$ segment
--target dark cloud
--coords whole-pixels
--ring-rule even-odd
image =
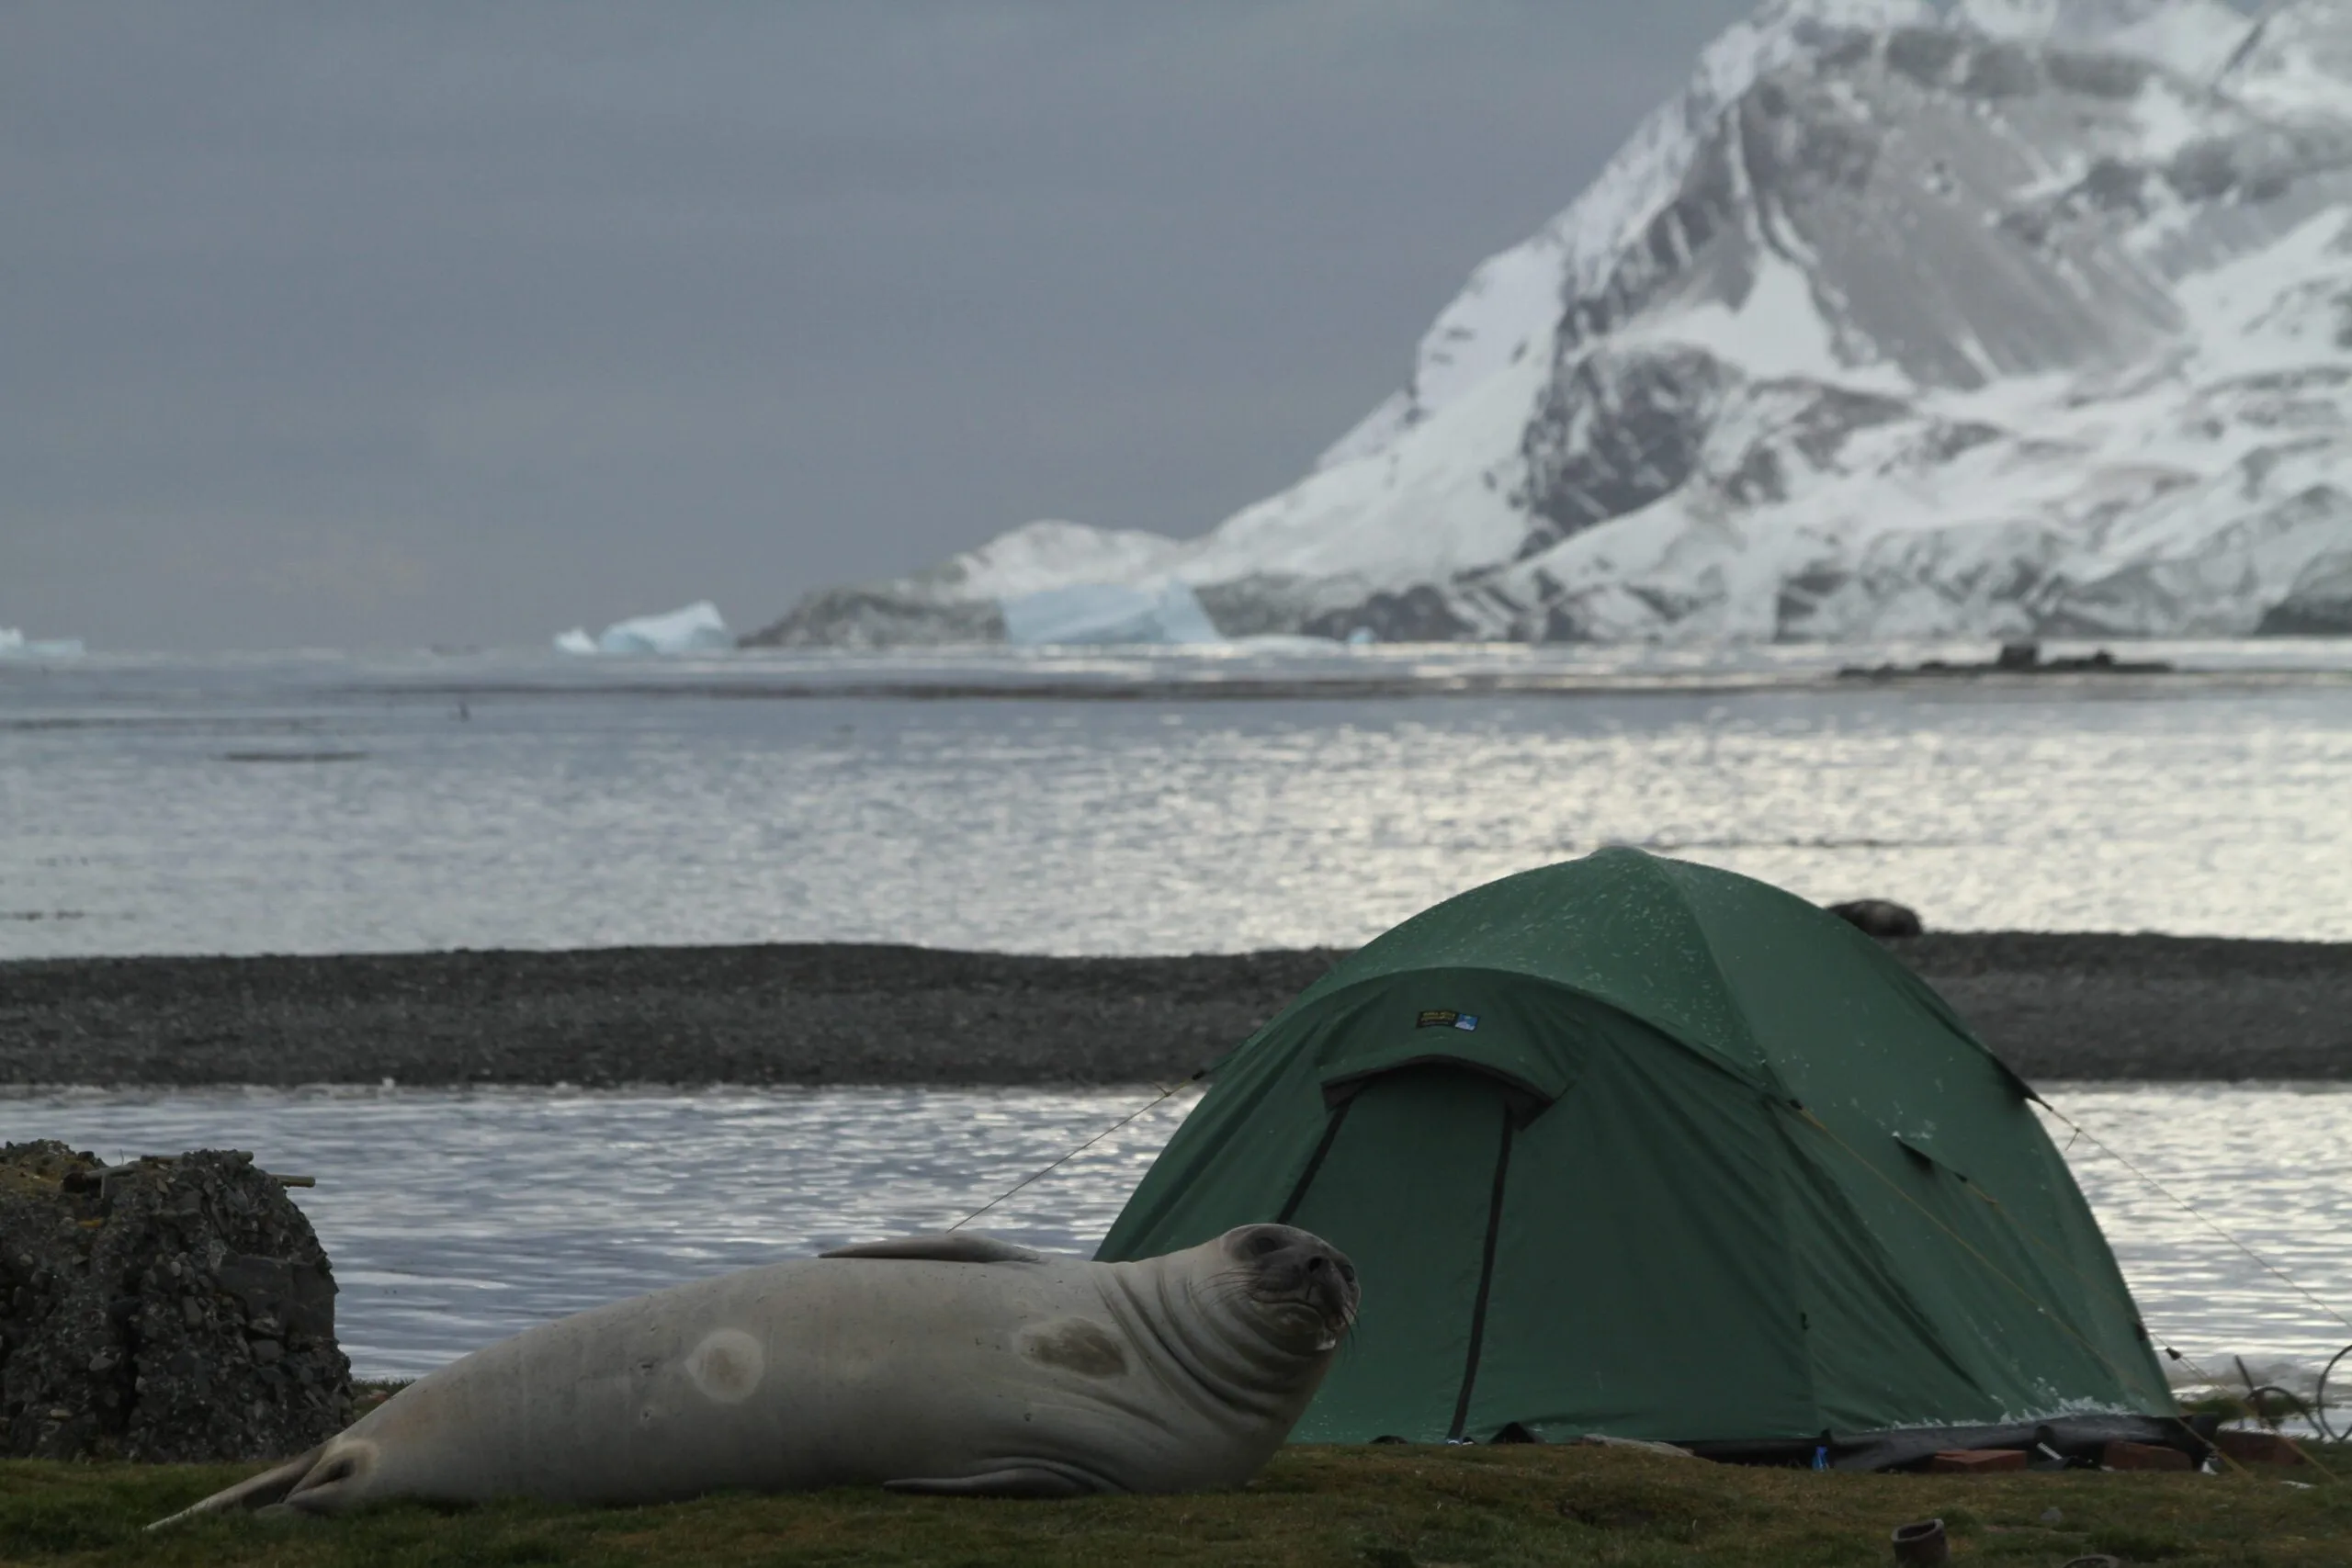
[[[115,647],[535,641],[560,626],[711,595],[748,627],[816,584],[905,570],[1041,514],[1192,535],[1286,481],[1403,377],[1413,340],[1473,264],[1562,207],[1744,1],[1272,0],[1260,5],[953,4],[259,6],[58,2],[0,11],[0,623]]]

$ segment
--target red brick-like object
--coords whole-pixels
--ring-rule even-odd
[[[2225,1428],[2215,1433],[2215,1443],[2224,1456],[2238,1462],[2296,1465],[2304,1463],[2304,1456],[2285,1435],[2266,1431]]]
[[[2020,1471],[2028,1469],[2028,1452],[2021,1450],[1998,1449],[1981,1450],[1942,1450],[1934,1454],[1926,1468],[1928,1473],[1976,1473]]]
[[[2101,1457],[2103,1465],[2111,1471],[2167,1471],[2188,1472],[2196,1468],[2189,1457],[2179,1450],[2167,1447],[2115,1440],[2105,1445]]]

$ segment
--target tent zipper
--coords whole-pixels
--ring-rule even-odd
[[[1475,1299],[1464,1371],[1449,1434],[1449,1440],[1463,1439],[1482,1352],[1483,1336],[1498,1247],[1510,1156],[1518,1119],[1509,1102],[1503,1106],[1501,1134],[1491,1194],[1489,1217],[1485,1239],[1479,1281]]]
[[[1324,1133],[1299,1178],[1283,1203],[1273,1223],[1284,1224],[1290,1224],[1337,1138],[1354,1100],[1351,1098],[1342,1100],[1332,1110]]]

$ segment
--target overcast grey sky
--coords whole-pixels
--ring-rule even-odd
[[[1562,208],[1747,0],[1265,0],[1265,4],[953,3],[263,5],[16,0],[0,18],[0,624],[116,649],[538,642],[563,626],[712,596],[741,630],[764,624],[812,586],[907,570],[1040,515],[1192,535],[1298,476],[1318,450],[1405,378],[1413,342],[1473,265]]]

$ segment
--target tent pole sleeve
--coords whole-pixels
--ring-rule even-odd
[[[1502,1111],[1500,1138],[1493,1181],[1489,1218],[1485,1239],[1479,1280],[1474,1303],[1464,1371],[1449,1434],[1451,1440],[1463,1438],[1473,1395],[1483,1344],[1483,1336],[1497,1255],[1510,1161],[1515,1133],[1513,1108],[1506,1102]]]
[[[1336,1140],[1354,1100],[1351,1098],[1343,1100],[1330,1112],[1322,1136],[1276,1217],[1274,1223],[1287,1224],[1291,1222]]]

